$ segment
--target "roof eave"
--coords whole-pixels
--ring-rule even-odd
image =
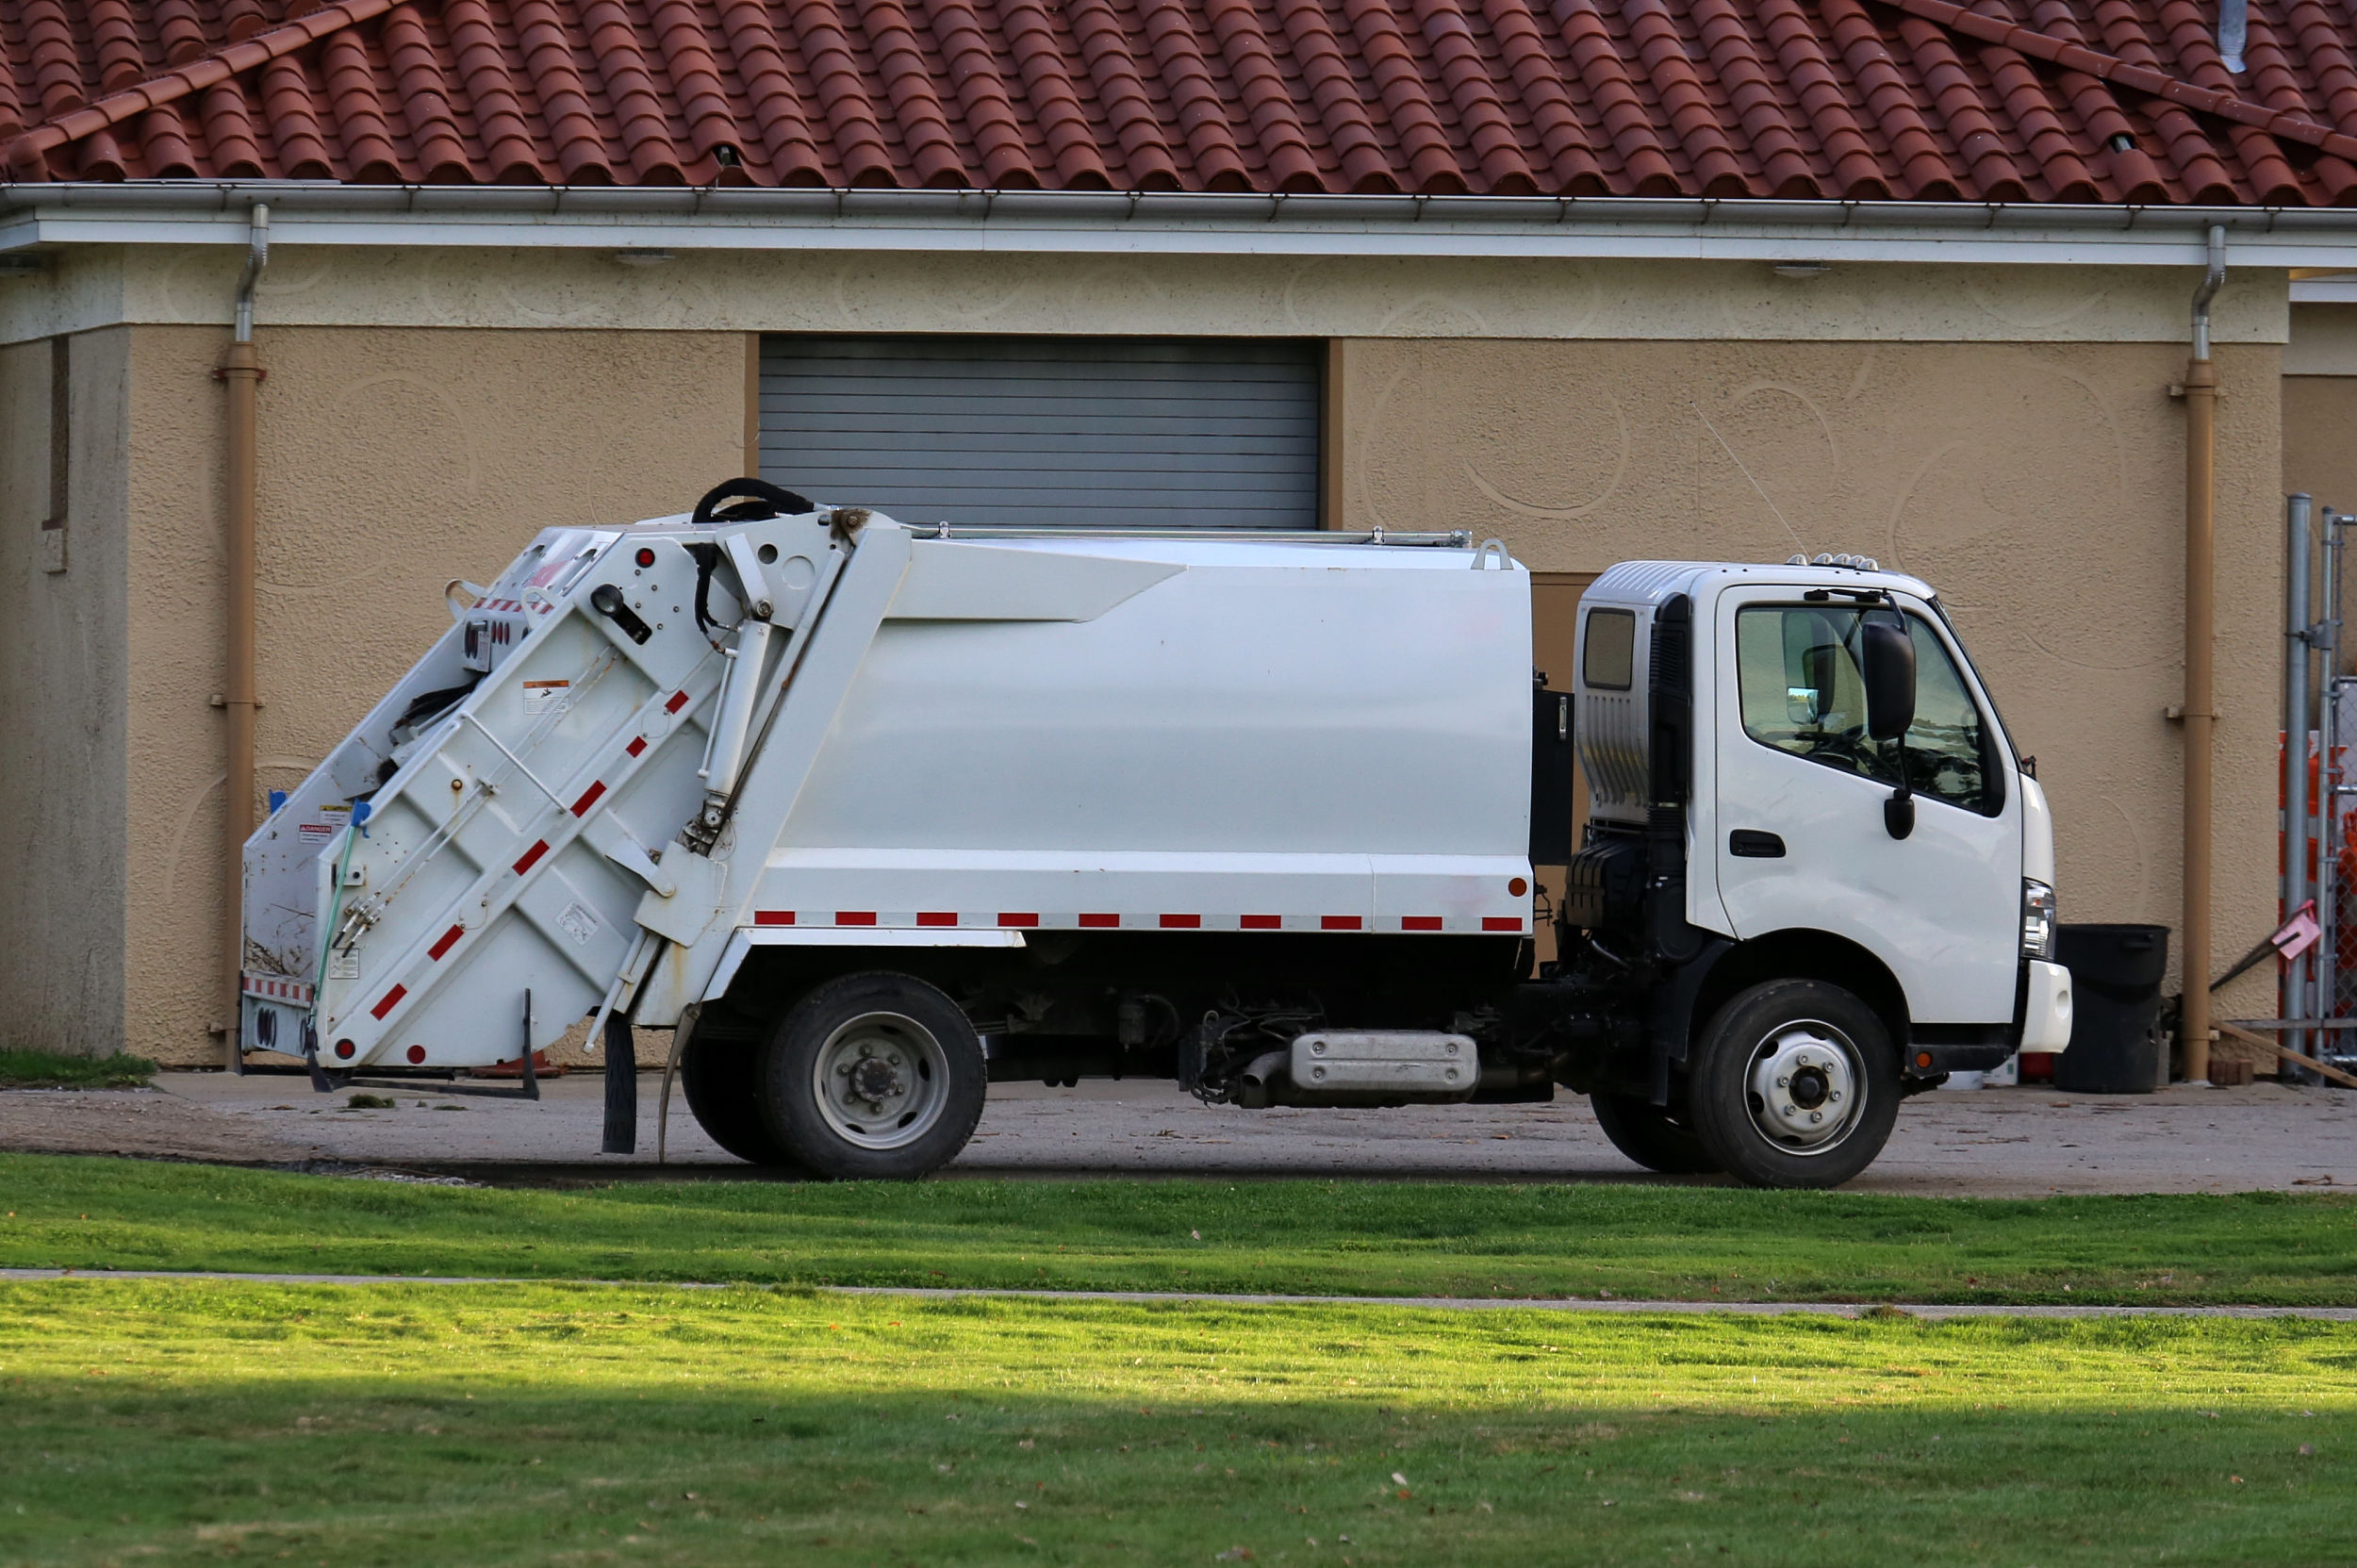
[[[1057,254],[1685,258],[1770,261],[1905,261],[2200,266],[2207,229],[2222,225],[2238,266],[2313,267],[2357,266],[2357,209],[1979,203],[1212,193],[709,187],[357,186],[324,181],[189,181],[0,184],[0,251],[91,244],[246,244],[248,208],[269,203],[275,244],[705,250],[906,250]]]

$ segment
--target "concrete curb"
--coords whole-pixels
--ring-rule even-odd
[[[2206,1306],[1911,1304],[1902,1303],[1708,1301],[1568,1298],[1473,1298],[1092,1291],[981,1287],[818,1286],[817,1294],[948,1300],[999,1298],[1122,1304],[1171,1303],[1242,1306],[1345,1306],[1444,1311],[1512,1311],[1614,1314],[1689,1314],[1747,1316],[1819,1315],[1857,1319],[1895,1313],[1921,1320],[1992,1318],[2079,1319],[2134,1318],[2292,1319],[2357,1324],[2357,1308],[2226,1304]],[[358,1275],[208,1271],[91,1270],[0,1268],[0,1282],[78,1279],[201,1281],[349,1286],[387,1285],[557,1285],[705,1291],[771,1288],[760,1281],[641,1281],[558,1278]]]

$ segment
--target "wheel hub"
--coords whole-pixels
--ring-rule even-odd
[[[1771,1143],[1800,1152],[1815,1152],[1832,1146],[1855,1123],[1861,1100],[1861,1078],[1854,1047],[1839,1030],[1811,1020],[1782,1026],[1755,1049],[1748,1094],[1755,1124]]]
[[[818,1049],[813,1066],[818,1111],[834,1132],[855,1147],[875,1150],[896,1148],[922,1137],[939,1120],[948,1103],[948,1058],[938,1038],[920,1023],[898,1013],[877,1011],[841,1023]]]
[[[849,1081],[848,1087],[852,1098],[879,1105],[887,1098],[899,1097],[906,1092],[897,1070],[897,1057],[891,1060],[874,1055],[866,1055],[844,1066],[843,1071]]]

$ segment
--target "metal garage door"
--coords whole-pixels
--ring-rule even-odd
[[[761,473],[821,502],[868,504],[904,521],[1283,528],[1317,527],[1319,373],[1312,345],[1265,342],[961,337],[825,337],[796,335],[765,338],[761,358]]]

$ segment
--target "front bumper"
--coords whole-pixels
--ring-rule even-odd
[[[2071,975],[2067,967],[2038,959],[2025,962],[2025,1003],[2019,1048],[2028,1052],[2060,1052],[2068,1047],[2071,1035],[2073,1013]]]

